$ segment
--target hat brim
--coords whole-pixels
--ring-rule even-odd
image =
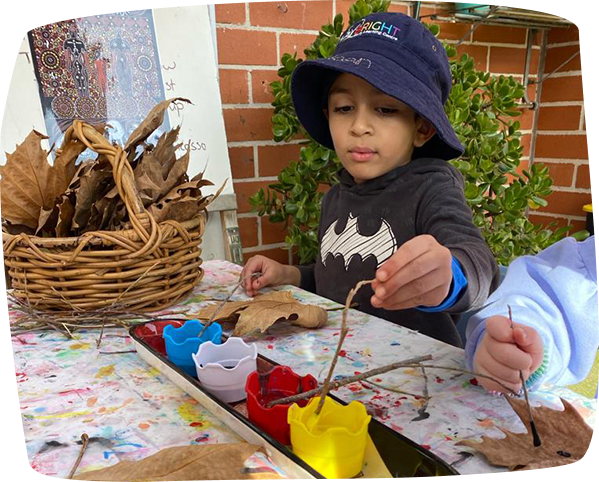
[[[322,99],[326,95],[336,76],[342,73],[349,73],[358,76],[386,94],[400,100],[431,123],[436,128],[436,134],[421,149],[421,154],[426,152],[427,156],[449,160],[460,156],[464,151],[445,113],[440,98],[424,83],[402,66],[378,54],[368,51],[352,51],[328,58],[301,62],[294,71],[291,83],[291,94],[297,116],[301,123],[312,138],[329,149],[334,149],[327,119],[324,113]]]

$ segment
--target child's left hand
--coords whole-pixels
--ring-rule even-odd
[[[398,310],[412,308],[419,306],[439,306],[448,295],[453,277],[452,270],[452,256],[450,250],[439,244],[432,235],[420,235],[406,242],[377,270],[376,279],[372,285],[375,295],[371,298],[371,302],[374,307],[390,310]]]

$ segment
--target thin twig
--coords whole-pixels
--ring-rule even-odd
[[[82,447],[75,463],[71,470],[70,475],[69,473],[68,479],[72,479],[81,461],[86,450],[88,445],[89,439],[88,435],[85,433],[81,434]]]
[[[385,366],[372,369],[357,375],[346,377],[333,381],[330,385],[330,390],[335,390],[346,385],[388,372],[398,368],[411,367],[423,361],[432,360],[432,355],[424,355],[393,363]],[[287,397],[271,401],[267,406],[268,409],[273,405],[290,403],[312,397],[322,391],[322,387],[320,387],[315,389]]]
[[[244,277],[239,279],[238,283],[236,284],[234,288],[228,295],[220,304],[206,323],[200,332],[197,338],[201,338],[206,329],[212,324],[215,319],[217,315],[230,299],[237,290],[243,283],[248,277],[255,278],[262,276],[262,272],[255,272]]]
[[[422,395],[402,390],[392,387],[391,387],[378,383],[369,380],[367,381],[362,381],[363,386],[364,385],[372,385],[375,387],[388,391],[396,393],[401,395],[405,395],[410,396],[415,398],[422,397]]]
[[[368,284],[371,284],[375,279],[370,280],[363,280],[357,283],[355,287],[349,292],[346,301],[342,316],[342,322],[341,331],[337,348],[328,373],[321,390],[319,403],[315,411],[315,415],[319,415],[325,402],[326,396],[330,388],[330,383],[341,349],[344,340],[348,332],[347,323],[347,314],[354,296],[361,287]]]
[[[325,308],[325,311],[330,312],[335,311],[339,311],[345,309],[345,307],[343,306],[338,306],[340,307]],[[358,308],[360,304],[356,303],[352,303],[350,306],[350,308]]]
[[[100,334],[98,339],[96,348],[99,349],[102,340],[103,332],[104,334],[105,321],[107,320],[103,319],[102,321],[102,325]]]
[[[120,354],[137,353],[137,351],[135,350],[127,350],[123,351],[108,351],[110,352],[102,351],[97,352],[102,355],[109,355]]]

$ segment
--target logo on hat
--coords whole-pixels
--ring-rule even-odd
[[[366,34],[377,35],[397,41],[398,39],[396,35],[401,29],[392,24],[388,24],[383,21],[371,21],[367,22],[364,18],[362,20],[346,31],[339,41],[340,42]]]

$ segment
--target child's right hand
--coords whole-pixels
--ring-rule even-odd
[[[522,386],[519,372],[522,371],[524,381],[535,371],[539,368],[543,360],[543,343],[537,331],[530,327],[515,323],[513,330],[509,319],[503,316],[494,316],[486,319],[486,331],[474,357],[474,370],[479,373],[493,377],[515,392],[519,391]],[[491,380],[478,377],[478,383],[488,390],[506,392],[504,388]]]
[[[241,278],[243,281],[243,288],[248,296],[254,297],[260,289],[269,286],[276,286],[284,284],[299,286],[301,278],[301,274],[298,268],[294,266],[284,265],[271,259],[261,255],[257,255],[250,258],[245,265],[241,274]],[[258,277],[252,277],[251,275],[258,272],[262,274]]]

